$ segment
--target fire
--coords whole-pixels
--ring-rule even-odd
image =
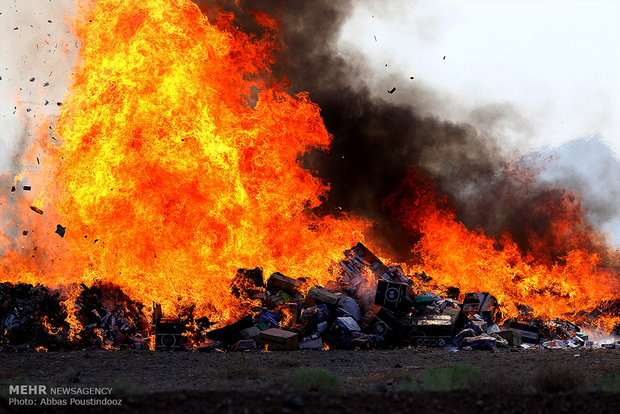
[[[532,310],[531,317],[550,317],[576,319],[580,311],[590,312],[607,301],[619,298],[620,282],[617,272],[603,264],[600,253],[583,249],[572,250],[549,266],[548,246],[559,239],[566,240],[566,235],[561,231],[579,223],[559,220],[566,216],[566,210],[557,212],[559,219],[546,237],[553,242],[546,243],[542,240],[533,244],[534,248],[524,255],[509,234],[504,234],[499,240],[487,236],[480,231],[471,231],[455,219],[455,214],[448,206],[447,201],[436,194],[434,186],[427,180],[412,172],[404,182],[399,192],[386,202],[392,208],[408,230],[422,235],[413,252],[420,263],[413,266],[410,271],[425,272],[434,279],[440,289],[451,285],[466,291],[487,291],[492,293],[502,305],[504,317],[520,317],[519,305],[529,306]],[[620,322],[619,317],[602,317],[599,322],[608,330]],[[575,214],[570,216],[578,218],[584,215]]]
[[[42,325],[43,325],[45,329],[49,334],[56,335],[60,333],[61,329],[55,328],[50,324],[48,319],[47,315],[44,315],[43,318]]]
[[[72,341],[80,331],[81,331],[82,327],[80,322],[77,316],[78,309],[75,305],[74,301],[71,299],[62,302],[62,304],[65,308],[67,312],[66,322],[69,324],[69,337]]]
[[[73,76],[73,83],[54,128],[61,146],[45,146],[49,157],[43,162],[50,170],[41,169],[38,178],[47,184],[35,203],[45,214],[40,217],[28,217],[29,221],[48,219],[45,225],[67,227],[64,240],[53,234],[40,234],[33,243],[55,260],[42,266],[40,257],[30,257],[30,251],[13,251],[5,255],[3,280],[14,281],[40,281],[55,286],[99,280],[115,283],[141,303],[160,302],[169,314],[182,304],[195,304],[199,312],[224,320],[235,317],[242,311],[230,293],[230,282],[238,268],[262,266],[266,273],[277,271],[323,283],[329,278],[328,264],[361,238],[364,225],[361,219],[336,220],[330,217],[317,218],[309,211],[320,204],[329,187],[300,166],[299,157],[312,148],[327,149],[331,138],[322,121],[318,107],[303,93],[293,97],[266,75],[278,45],[275,21],[261,14],[255,19],[268,33],[261,39],[237,31],[222,18],[219,30],[190,0],[162,0],[134,1],[102,0],[80,3],[74,29],[81,43],[81,64]],[[34,216],[32,211],[23,209],[23,214]]]
[[[81,44],[80,61],[72,77],[73,82],[55,124],[42,126],[39,143],[24,158],[32,161],[35,150],[44,152],[39,164],[27,165],[14,184],[28,176],[39,190],[37,198],[1,196],[0,205],[18,213],[2,223],[0,276],[4,281],[34,283],[65,288],[97,281],[117,285],[133,299],[147,305],[160,302],[166,315],[193,305],[196,313],[221,322],[232,321],[250,307],[231,294],[231,282],[238,268],[262,267],[267,276],[276,270],[294,278],[304,277],[310,286],[330,281],[329,264],[342,257],[342,252],[361,241],[385,258],[368,234],[369,222],[361,217],[314,215],[330,187],[301,166],[299,158],[312,149],[328,150],[331,138],[322,121],[319,107],[304,93],[288,95],[285,79],[274,79],[269,73],[281,44],[278,21],[256,12],[255,23],[264,29],[262,38],[236,30],[232,16],[224,14],[210,22],[190,0],[97,0],[78,3],[73,28]],[[571,238],[570,251],[559,260],[545,260],[546,249],[564,245],[566,234],[579,216],[559,214],[550,239],[532,239],[533,251],[523,252],[508,233],[498,240],[464,226],[433,187],[413,179],[385,203],[418,240],[408,264],[409,272],[424,271],[433,278],[436,290],[455,285],[463,291],[489,291],[501,302],[505,318],[519,315],[518,305],[531,306],[534,316],[577,317],[577,311],[588,311],[619,296],[618,276],[593,249],[583,247],[580,237]],[[65,300],[72,337],[81,331],[73,298]],[[15,229],[32,229],[27,239],[14,237]],[[620,320],[608,317],[602,321],[608,329]],[[67,229],[62,238],[53,232],[57,225]]]

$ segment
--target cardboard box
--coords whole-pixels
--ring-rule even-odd
[[[271,293],[275,293],[279,290],[283,290],[289,292],[293,292],[293,293],[303,285],[302,281],[288,277],[280,273],[277,272],[272,274],[269,278],[267,282],[267,288]]]
[[[527,343],[536,344],[540,342],[540,333],[538,329],[534,326],[529,325],[517,322],[510,322],[510,330],[519,334],[522,338],[522,342]]]
[[[367,332],[387,338],[391,338],[396,335],[399,325],[397,317],[392,312],[387,309],[379,307],[373,304],[362,321],[363,326],[366,326]]]
[[[508,330],[502,330],[496,334],[507,340],[509,345],[512,346],[519,346],[524,342],[522,337],[520,333],[519,332],[515,330],[510,329]]]
[[[361,331],[361,329],[355,320],[351,317],[340,317],[336,318],[335,323],[339,325],[344,330],[348,332],[357,332]]]
[[[184,326],[181,321],[175,318],[160,318],[159,322],[156,324],[155,347],[156,351],[172,351],[170,350],[178,351],[182,349],[184,345],[184,338],[182,335],[184,331]]]
[[[477,292],[473,293],[466,293],[463,303],[463,312],[468,313],[476,313],[492,311],[497,305],[496,299],[487,292]]]
[[[379,277],[387,271],[389,270],[388,267],[383,264],[366,246],[361,243],[357,243],[354,247],[344,252],[346,257],[354,257],[359,260],[362,261],[365,265],[369,266],[371,270],[376,277]]]
[[[449,316],[452,322],[452,327],[453,325],[453,328],[461,314],[461,310],[451,307],[446,307],[442,312],[442,316]]]
[[[259,328],[255,326],[254,326],[247,328],[240,331],[240,336],[244,339],[251,339],[256,341],[259,339],[260,333],[261,332]]]
[[[336,305],[339,299],[338,296],[328,291],[324,288],[320,287],[313,287],[308,291],[306,299],[306,304],[310,305],[315,304],[311,302],[325,303],[331,305]],[[313,299],[310,301],[307,299]]]
[[[448,337],[451,335],[453,328],[452,318],[447,315],[430,315],[422,317],[413,317],[409,322],[411,329],[410,338],[421,336],[429,336]]]
[[[409,286],[406,284],[390,282],[383,280],[378,281],[374,304],[394,311],[405,311],[410,309],[414,305],[409,294]]]
[[[323,349],[324,345],[321,336],[316,336],[318,337],[312,337],[304,338],[299,344],[299,348],[302,349]]]
[[[260,340],[261,344],[269,345],[269,350],[281,350],[286,351],[299,349],[298,342],[298,337],[297,333],[282,330],[274,328],[271,328],[260,332]]]

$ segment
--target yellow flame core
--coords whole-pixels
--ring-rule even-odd
[[[177,303],[195,303],[200,312],[226,319],[236,315],[239,305],[230,297],[230,280],[238,268],[262,266],[267,273],[278,270],[296,278],[302,276],[324,283],[328,277],[328,264],[361,238],[362,221],[313,217],[308,210],[319,205],[328,187],[301,167],[297,159],[311,148],[327,148],[331,139],[316,107],[304,93],[292,97],[277,86],[269,86],[261,76],[273,60],[271,52],[277,45],[277,37],[269,32],[263,39],[216,28],[190,0],[102,0],[81,4],[74,28],[82,46],[80,53],[81,65],[76,71],[55,129],[62,143],[51,155],[56,166],[44,200],[57,212],[59,222],[67,227],[62,267],[57,265],[45,274],[45,283],[52,285],[97,280],[115,283],[134,298],[148,304],[153,300],[161,302],[169,313]],[[246,101],[257,90],[259,99],[253,109]]]
[[[472,231],[456,220],[454,213],[438,206],[439,198],[431,187],[426,187],[429,194],[421,196],[421,202],[415,198],[402,201],[398,214],[406,227],[418,229],[423,235],[415,247],[415,252],[422,262],[407,269],[411,272],[426,272],[439,287],[438,294],[447,286],[456,286],[463,292],[487,291],[494,295],[501,305],[504,318],[520,317],[519,304],[531,308],[531,316],[543,318],[567,318],[575,322],[595,323],[609,331],[620,322],[620,318],[612,312],[590,318],[584,314],[599,307],[618,299],[620,290],[620,278],[612,266],[604,264],[599,253],[576,247],[554,264],[544,263],[546,244],[552,244],[556,238],[566,243],[578,246],[572,239],[582,237],[581,233],[573,231],[576,221],[572,216],[567,219],[560,214],[555,215],[554,227],[545,235],[547,243],[540,242],[533,251],[523,254],[508,233],[498,238],[489,237],[481,231]],[[424,182],[416,182],[415,188],[425,188]]]
[[[299,157],[313,148],[327,149],[331,139],[321,119],[319,109],[304,93],[292,97],[267,74],[274,61],[273,51],[280,46],[276,21],[257,13],[256,20],[266,34],[260,38],[244,34],[223,17],[216,24],[208,20],[190,0],[101,0],[79,2],[74,30],[81,43],[81,63],[73,75],[73,83],[54,129],[62,145],[57,147],[40,141],[48,157],[41,157],[40,175],[29,178],[48,182],[36,200],[17,199],[15,207],[21,216],[4,222],[4,227],[33,229],[26,238],[14,238],[10,231],[0,234],[0,276],[6,281],[68,287],[66,305],[71,338],[81,330],[73,300],[78,295],[77,283],[97,280],[116,284],[133,299],[147,305],[154,301],[162,303],[164,312],[173,316],[178,306],[196,305],[196,316],[207,315],[223,322],[236,318],[250,303],[232,298],[230,286],[237,269],[262,266],[267,274],[277,271],[323,285],[333,276],[328,273],[329,264],[360,240],[382,257],[367,232],[368,222],[358,218],[317,217],[309,212],[326,194],[329,187],[300,166]],[[564,238],[551,236],[533,245],[538,251],[523,255],[508,235],[501,240],[502,250],[495,247],[497,240],[467,229],[450,214],[435,206],[437,194],[423,196],[425,185],[407,188],[411,202],[401,203],[396,216],[422,238],[415,247],[408,271],[426,271],[440,288],[453,285],[465,291],[490,291],[502,303],[506,317],[518,315],[517,304],[531,305],[536,316],[569,317],[581,310],[588,311],[619,297],[618,271],[602,265],[598,254],[571,245],[563,264],[542,262],[547,243],[563,244]],[[560,236],[580,220],[559,217],[554,232]],[[617,316],[603,316],[600,321],[609,329],[620,320]],[[52,233],[57,223],[67,228],[63,239]],[[0,206],[9,197],[0,193]]]

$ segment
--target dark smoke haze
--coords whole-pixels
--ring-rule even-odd
[[[532,248],[531,243],[548,243],[546,259],[553,261],[575,246],[570,244],[578,240],[581,246],[593,250],[603,249],[601,242],[590,235],[591,225],[584,219],[577,219],[578,227],[564,232],[565,238],[549,240],[546,236],[557,217],[583,217],[580,199],[550,182],[535,181],[535,174],[519,161],[511,163],[504,159],[493,126],[499,122],[528,125],[510,105],[498,105],[477,110],[479,120],[476,124],[452,123],[426,113],[424,102],[438,99],[429,92],[414,86],[409,87],[416,95],[415,101],[394,103],[372,97],[362,78],[368,73],[356,51],[335,51],[337,36],[354,5],[351,1],[242,1],[237,2],[223,1],[196,1],[211,16],[216,9],[234,11],[240,29],[262,35],[250,15],[243,12],[251,9],[265,11],[279,18],[283,24],[282,34],[286,45],[274,70],[277,76],[284,76],[290,80],[290,92],[309,91],[311,100],[319,104],[327,129],[334,136],[330,152],[315,151],[303,158],[304,165],[331,184],[329,197],[323,207],[325,213],[336,213],[342,210],[373,219],[377,223],[376,230],[396,258],[403,259],[416,240],[404,233],[381,202],[396,190],[410,168],[415,168],[433,179],[441,192],[448,194],[457,211],[458,218],[470,228],[483,228],[487,233],[496,235],[509,232],[525,253]],[[597,205],[598,214],[608,214],[616,207]],[[565,173],[562,184],[570,186],[566,181],[571,174]],[[387,78],[385,85],[393,85]]]

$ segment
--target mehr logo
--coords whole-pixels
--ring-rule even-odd
[[[36,395],[47,394],[47,386],[43,385],[9,385],[9,395]]]

